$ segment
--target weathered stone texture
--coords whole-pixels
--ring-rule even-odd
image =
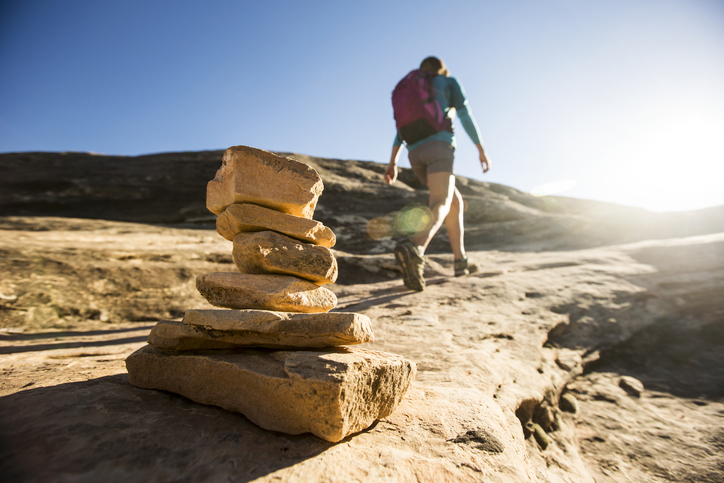
[[[305,279],[318,284],[334,283],[338,274],[338,266],[334,256],[328,248],[322,246],[300,242],[281,234],[271,231],[241,233],[234,238],[233,245],[233,260],[241,273],[254,274],[275,274],[290,275]]]
[[[230,349],[236,347],[235,344],[216,339],[208,336],[204,330],[195,326],[190,326],[178,321],[159,321],[149,333],[148,343],[159,349],[164,350],[182,351],[189,350],[222,349]]]
[[[363,314],[348,312],[333,312],[308,314],[257,310],[220,310],[188,310],[183,320],[185,324],[204,328],[208,333],[219,336],[223,333],[237,334],[246,338],[257,337],[278,337],[282,340],[300,343],[290,344],[299,347],[325,347],[372,342],[374,338],[369,317]],[[323,343],[328,345],[317,345]]]
[[[147,346],[130,355],[126,360],[130,383],[142,388],[165,390],[179,394],[199,403],[213,405],[244,414],[247,418],[265,429],[293,434],[310,433],[334,443],[368,427],[376,420],[390,415],[396,408],[415,376],[415,364],[397,355],[360,349],[342,348],[323,351],[260,351],[251,349],[242,351],[215,351],[193,354],[168,354]]]
[[[331,229],[325,226],[320,222],[306,218],[292,215],[260,206],[246,203],[242,204],[233,204],[227,207],[218,217],[216,223],[216,232],[231,242],[239,233],[248,232],[264,231],[268,230],[278,232],[299,240],[330,248],[335,245],[336,238]]]
[[[196,286],[198,290],[212,305],[235,309],[253,309],[311,313],[327,312],[335,307],[337,299],[334,293],[311,282],[287,275],[262,275],[244,274],[232,272],[214,272],[198,276],[196,280]]]
[[[257,310],[238,310],[220,309],[218,310],[193,310],[187,311],[183,322],[171,321],[160,321],[151,331],[148,342],[159,349],[181,351],[202,349],[246,347],[285,348],[323,348],[372,342],[374,338],[368,317],[362,314],[337,312],[314,314],[289,313]]]
[[[311,219],[319,197],[323,190],[323,183],[318,173],[309,165],[265,151],[245,146],[235,146],[227,149],[223,157],[222,164],[214,179],[207,184],[207,207],[212,213],[220,214],[230,205],[236,203],[251,203],[294,215]]]

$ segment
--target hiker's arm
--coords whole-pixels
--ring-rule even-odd
[[[462,86],[454,77],[451,87],[452,101],[452,105],[456,110],[458,116],[466,132],[475,145],[479,153],[479,159],[484,174],[490,169],[491,163],[486,154],[483,147],[478,126],[472,114],[471,109],[464,93]]]
[[[454,78],[450,78],[449,83],[451,98],[451,107],[455,108],[457,115],[461,122],[466,132],[475,145],[480,145],[481,143],[479,129],[475,120],[461,84]]]
[[[462,109],[457,110],[458,116],[466,131],[477,147],[479,154],[479,158],[483,172],[484,174],[490,169],[491,163],[486,154],[483,147],[478,128],[468,106],[467,102],[466,100]]]
[[[476,122],[472,115],[472,112],[466,100],[461,108],[456,108],[457,114],[466,132],[475,145],[481,145],[480,133]]]
[[[392,184],[396,181],[398,173],[397,162],[401,147],[402,146],[395,143],[393,146],[390,161],[384,175],[384,179],[387,184]]]

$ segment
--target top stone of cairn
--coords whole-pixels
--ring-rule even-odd
[[[250,203],[293,215],[311,219],[319,197],[323,190],[323,183],[318,173],[309,165],[262,150],[245,146],[235,146],[227,149],[223,157],[223,161],[213,180],[208,182],[206,205],[211,212],[219,215],[230,205],[237,203]]]

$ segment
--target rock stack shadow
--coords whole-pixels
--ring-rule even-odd
[[[292,434],[311,433],[332,443],[363,430],[395,410],[415,376],[415,364],[398,355],[351,347],[374,340],[369,318],[361,313],[329,312],[337,305],[336,295],[322,285],[336,282],[338,267],[330,248],[336,243],[333,231],[311,218],[324,185],[318,173],[307,164],[250,147],[236,146],[225,151],[221,168],[207,185],[207,208],[217,215],[217,232],[233,243],[232,255],[239,272],[206,273],[197,277],[197,289],[217,310],[187,310],[182,322],[161,321],[151,330],[147,346],[131,354],[126,361],[130,384],[143,388],[171,391],[197,402],[241,413],[262,428]]]

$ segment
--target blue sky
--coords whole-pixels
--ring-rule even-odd
[[[83,151],[130,155],[172,151],[219,149],[238,144],[316,156],[388,162],[394,131],[390,96],[395,83],[429,54],[440,56],[463,84],[494,166],[483,176],[474,147],[459,124],[455,172],[464,176],[509,185],[522,190],[609,201],[660,211],[678,211],[724,204],[724,2],[713,0],[647,0],[366,1],[176,1],[6,0],[0,4],[0,151]]]

